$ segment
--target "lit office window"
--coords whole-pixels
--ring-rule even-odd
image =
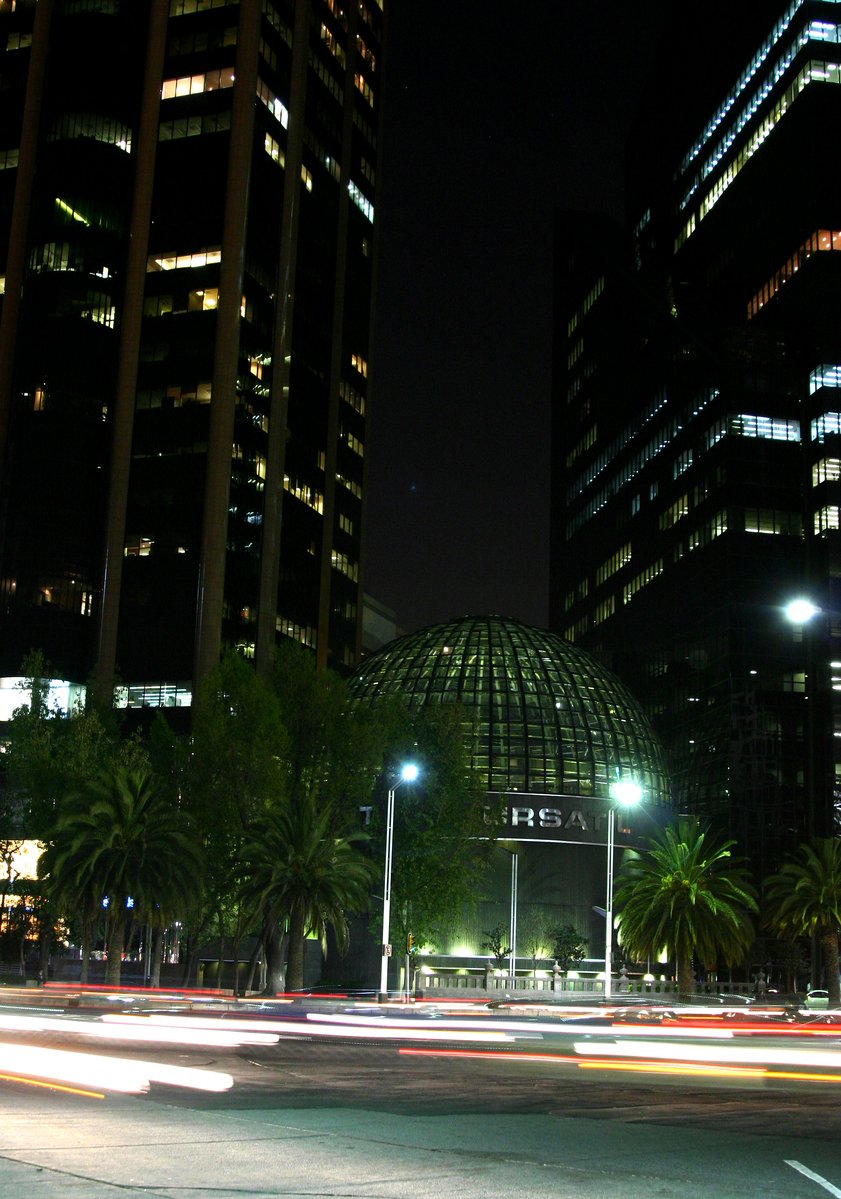
[[[191,253],[150,256],[147,261],[147,272],[162,271],[200,267],[221,263],[221,247],[212,247]]]
[[[162,81],[161,99],[165,100],[233,87],[234,81],[234,71],[232,67],[227,67],[196,75],[179,77]]]
[[[809,390],[812,395],[821,387],[841,388],[841,364],[823,364],[810,373],[809,382]]]
[[[841,459],[837,458],[825,458],[812,465],[812,485],[815,487],[824,482],[838,482],[841,478]]]
[[[276,96],[262,79],[258,79],[256,91],[257,96],[283,128],[288,128],[289,114],[288,110],[281,100]]]
[[[354,203],[368,220],[373,224],[374,218],[374,206],[365,196],[353,181],[348,181],[348,192]]]
[[[752,533],[800,536],[802,531],[802,520],[800,514],[786,511],[758,508],[746,508],[744,515],[744,532]]]
[[[626,543],[603,563],[596,571],[596,581],[597,585],[601,584],[614,574],[631,560],[632,554],[632,550],[631,543]]]
[[[814,533],[818,535],[841,528],[841,510],[836,504],[822,508],[814,513]]]
[[[264,149],[271,159],[281,167],[285,167],[285,153],[280,145],[270,134],[266,133],[264,137]]]
[[[841,433],[841,413],[835,412],[826,412],[811,422],[811,440],[822,443],[827,436],[833,436]]]

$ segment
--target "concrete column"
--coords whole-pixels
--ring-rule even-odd
[[[240,6],[220,274],[205,484],[204,511],[198,584],[194,678],[194,689],[220,659],[232,452],[234,426],[246,231],[252,158],[261,16],[261,0],[241,0]]]
[[[280,238],[280,256],[277,269],[276,304],[272,351],[272,380],[269,399],[269,428],[261,548],[260,579],[255,655],[257,672],[266,675],[271,669],[276,638],[284,476],[287,434],[292,336],[295,299],[294,291],[297,255],[308,60],[309,0],[297,0],[293,35],[293,51]]]
[[[153,0],[150,14],[139,126],[133,148],[136,159],[124,296],[120,319],[120,340],[112,423],[112,437],[102,592],[99,615],[98,653],[94,673],[94,684],[101,701],[110,703],[114,678],[125,534],[126,511],[129,485],[137,378],[156,159],[161,85],[167,33],[169,6],[168,0]]]

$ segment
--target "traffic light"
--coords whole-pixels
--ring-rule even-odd
[[[414,944],[414,935],[410,931],[407,935],[407,953],[411,954],[413,950]]]

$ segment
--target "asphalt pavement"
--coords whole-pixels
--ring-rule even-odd
[[[119,1031],[89,1052],[230,1074],[234,1085],[219,1093],[153,1084],[146,1094],[92,1096],[91,1089],[0,1076],[0,1198],[113,1199],[144,1195],[172,1199],[303,1199],[482,1199],[513,1194],[522,1199],[732,1199],[821,1199],[841,1195],[841,1076],[820,1082],[630,1074],[619,1065],[583,1071],[574,1062],[512,1052],[488,1056],[442,1044],[439,1051],[365,1039],[353,1029],[333,1041],[281,1034],[279,1043],[221,1048],[120,1044]],[[68,1048],[79,1008],[66,1009],[67,1033],[49,1024],[34,1038],[41,1047]],[[24,1033],[0,1032],[0,1060],[4,1042],[24,1039]],[[831,1050],[834,1035],[818,1040]]]

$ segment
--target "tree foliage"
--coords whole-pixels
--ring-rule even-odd
[[[48,893],[61,908],[78,906],[89,920],[104,905],[108,962],[106,982],[118,985],[129,904],[149,922],[156,923],[156,910],[188,910],[201,878],[204,860],[189,819],[160,795],[149,771],[115,766],[107,769],[64,798],[57,813],[53,832],[39,863],[39,875],[46,880]]]
[[[506,957],[511,953],[511,946],[508,942],[509,938],[509,931],[503,922],[499,922],[492,929],[483,931],[484,940],[482,944],[482,949],[488,952],[496,968],[501,970],[504,966]]]
[[[564,923],[551,930],[552,955],[562,970],[567,971],[585,958],[587,949],[587,941],[576,927],[569,923]]]
[[[474,905],[480,893],[480,883],[495,843],[499,812],[488,798],[478,774],[472,767],[466,742],[464,716],[455,706],[443,706],[412,713],[400,708],[384,714],[390,725],[388,761],[396,765],[412,759],[421,770],[415,783],[399,785],[395,797],[393,874],[392,879],[392,921],[395,941],[404,941],[411,930],[418,945],[437,945],[455,927],[464,911]],[[384,788],[396,782],[392,774],[386,773]]]
[[[273,806],[254,821],[243,848],[244,896],[252,901],[254,913],[267,911],[273,923],[284,917],[289,923],[289,951],[286,987],[291,990],[303,989],[303,939],[308,935],[317,936],[325,953],[328,926],[333,927],[340,952],[345,952],[348,942],[347,912],[364,909],[376,869],[370,858],[361,852],[360,844],[368,839],[360,830],[340,831],[336,826],[336,808],[329,803],[320,803],[313,793],[305,792],[294,799]]]
[[[841,1003],[841,980],[839,976],[839,957],[838,936],[841,923],[841,841],[834,838],[818,838],[811,844],[802,844],[791,859],[766,881],[764,900],[767,923],[782,936],[816,936],[822,944],[829,1002],[835,1005]]]
[[[740,961],[752,944],[754,934],[750,914],[757,911],[756,892],[743,865],[730,857],[734,840],[719,840],[706,828],[687,818],[682,818],[650,840],[647,851],[627,850],[618,875],[614,904],[620,919],[620,941],[627,952],[639,961],[667,949],[677,968],[678,991],[683,995],[691,992],[693,954],[698,954],[705,968],[713,969],[720,955],[728,965]]]
[[[358,819],[359,809],[368,803],[381,771],[387,744],[389,725],[368,709],[352,703],[344,679],[333,670],[316,670],[314,657],[301,647],[289,642],[277,648],[270,682],[288,741],[283,762],[284,792],[294,803],[304,796],[316,797],[350,820]]]
[[[68,715],[48,705],[46,680],[48,669],[40,653],[29,654],[23,665],[24,687],[31,695],[30,701],[16,709],[8,725],[8,740],[3,762],[7,787],[17,814],[17,825],[30,836],[44,841],[52,829],[62,797],[106,769],[120,764],[129,769],[143,769],[147,764],[145,752],[136,738],[122,738],[112,712],[104,712],[93,705],[74,708]]]
[[[283,967],[277,952],[288,935],[291,977],[298,983],[303,929],[320,935],[332,923],[342,943],[349,903],[377,920],[378,902],[370,903],[371,882],[381,872],[385,797],[392,780],[388,767],[412,756],[423,772],[417,785],[399,787],[395,819],[392,913],[395,940],[412,930],[417,945],[439,943],[475,898],[499,822],[470,763],[464,714],[450,706],[413,713],[394,700],[372,709],[351,700],[344,680],[333,671],[316,669],[312,655],[290,642],[279,647],[272,672],[263,679],[238,655],[230,651],[205,679],[196,697],[190,736],[178,736],[159,714],[146,740],[122,739],[113,718],[91,707],[64,715],[47,707],[46,667],[37,654],[27,665],[33,700],[14,715],[4,767],[28,834],[50,843],[43,867],[53,900],[72,912],[73,926],[89,948],[103,917],[102,899],[107,896],[107,939],[114,948],[125,933],[118,921],[129,893],[154,927],[178,919],[191,954],[214,931],[219,939],[219,958],[249,932],[260,938],[274,974]],[[149,889],[129,868],[129,855],[103,875],[107,847],[136,836],[152,841],[154,821],[175,836],[172,818],[192,841],[190,893],[158,880],[156,906],[148,906]],[[331,852],[338,868],[353,864],[345,890],[326,901],[323,868]],[[274,876],[260,850],[260,838],[269,839],[276,855]],[[303,899],[305,872],[315,899]],[[262,896],[262,910],[254,910],[255,896]],[[145,831],[131,832],[134,817]],[[290,885],[294,865],[299,890]]]

